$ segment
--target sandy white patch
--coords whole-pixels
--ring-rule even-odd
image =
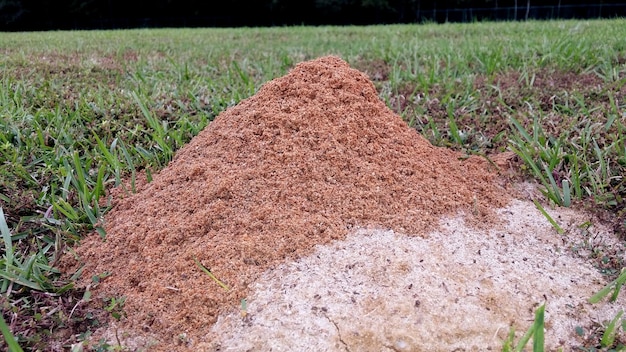
[[[488,231],[478,231],[465,226],[461,217],[442,221],[442,227],[425,238],[398,234],[388,230],[357,230],[346,239],[327,246],[318,246],[314,254],[291,263],[284,264],[260,277],[247,300],[247,315],[244,319],[239,312],[222,315],[213,328],[213,342],[199,349],[227,351],[468,351],[501,350],[502,342],[513,326],[520,336],[533,321],[535,308],[546,302],[546,344],[549,349],[578,345],[575,327],[610,320],[626,303],[623,293],[616,303],[602,302],[592,306],[586,300],[608,282],[580,253],[594,245],[591,241],[601,241],[603,245],[623,246],[601,227],[594,228],[594,237],[576,227],[590,219],[578,212],[567,209],[548,210],[567,232],[560,236],[530,201],[513,201],[511,205],[499,211],[504,223]]]

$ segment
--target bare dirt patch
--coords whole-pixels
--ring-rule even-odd
[[[223,113],[177,154],[172,163],[135,195],[115,200],[115,206],[106,218],[106,241],[92,235],[76,250],[84,269],[85,286],[93,275],[111,273],[93,292],[101,299],[125,296],[124,318],[114,326],[119,336],[142,336],[136,343],[158,350],[187,347],[192,350],[206,340],[219,313],[236,307],[262,273],[278,264],[310,254],[316,246],[345,238],[352,228],[389,228],[401,233],[421,235],[437,227],[439,218],[465,212],[469,223],[486,225],[496,221],[493,210],[506,204],[509,195],[495,182],[495,174],[489,163],[479,158],[466,158],[456,152],[432,146],[384,105],[368,78],[335,56],[298,64],[287,76],[269,82],[255,95]],[[229,287],[228,291],[222,289],[195,265],[196,258]]]

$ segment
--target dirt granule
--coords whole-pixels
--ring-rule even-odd
[[[104,272],[111,273],[95,290],[99,297],[126,297],[121,329],[133,335],[151,336],[159,344],[150,348],[168,350],[178,342],[191,348],[207,336],[220,311],[238,306],[252,282],[269,267],[312,253],[314,245],[345,238],[351,228],[382,228],[402,233],[421,234],[437,225],[439,217],[462,212],[479,221],[489,220],[490,209],[504,206],[508,197],[494,181],[496,175],[485,160],[432,146],[381,101],[369,78],[337,57],[325,57],[299,64],[286,75],[265,84],[256,95],[225,111],[176,155],[172,162],[134,195],[114,198],[114,206],[105,219],[106,241],[95,235],[88,238],[76,251],[85,266],[83,277],[87,279]],[[230,289],[224,290],[195,264],[195,257]]]

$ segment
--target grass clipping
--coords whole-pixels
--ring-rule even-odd
[[[490,217],[490,209],[503,206],[507,198],[494,182],[495,175],[486,161],[430,145],[382,102],[368,76],[351,68],[341,59],[332,56],[298,64],[287,75],[266,83],[256,95],[225,111],[176,155],[172,162],[134,195],[114,198],[114,207],[106,217],[106,241],[95,235],[85,240],[77,252],[85,267],[83,277],[87,278],[106,272],[111,273],[94,291],[100,298],[125,296],[125,317],[118,324],[132,335],[151,336],[165,351],[184,334],[186,345],[190,348],[205,337],[221,311],[239,306],[251,283],[268,268],[311,253],[315,245],[345,238],[351,228],[389,228],[401,233],[422,234],[433,227],[441,216],[463,212],[482,222]]]

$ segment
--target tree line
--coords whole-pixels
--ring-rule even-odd
[[[561,18],[582,18],[626,16],[626,4],[619,1],[602,1],[598,2],[558,0],[545,1],[527,0],[456,0],[436,1],[414,0],[236,0],[223,1],[201,0],[57,0],[0,0],[0,30],[33,30],[155,27],[275,26],[280,25],[368,24],[471,21],[480,20],[515,20]]]

